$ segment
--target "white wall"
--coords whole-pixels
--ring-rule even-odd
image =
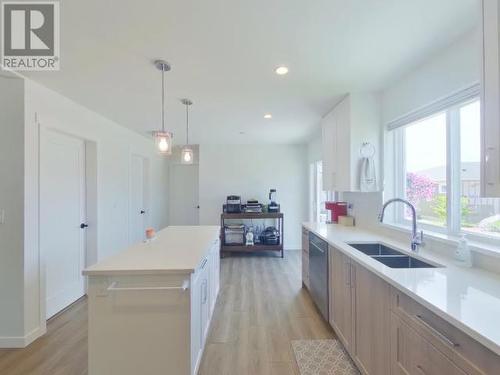
[[[303,145],[200,145],[200,224],[219,224],[222,206],[225,202],[227,195],[240,195],[245,203],[248,198],[255,198],[264,203],[268,203],[268,193],[271,188],[276,188],[279,202],[284,213],[285,249],[301,249],[301,223],[307,219],[307,188],[308,184],[307,165],[307,147]]]
[[[446,49],[432,57],[418,68],[392,84],[382,91],[382,115],[384,124],[403,116],[413,111],[480,81],[481,64],[480,53],[480,43],[479,30],[475,30],[455,42]]]
[[[63,132],[90,142],[95,153],[92,158],[96,169],[97,252],[88,258],[94,261],[104,258],[122,250],[129,245],[128,237],[130,158],[132,153],[140,154],[149,159],[151,180],[149,195],[151,197],[147,219],[150,226],[160,229],[167,225],[168,160],[155,154],[152,140],[131,131],[34,82],[26,80],[24,86],[24,139],[21,125],[21,135],[16,134],[19,139],[20,149],[24,154],[24,169],[22,165],[23,155],[18,155],[21,165],[13,171],[2,162],[0,173],[8,172],[10,179],[17,172],[23,173],[25,190],[24,195],[24,250],[22,244],[16,241],[16,248],[9,249],[20,256],[21,264],[15,271],[20,278],[24,274],[24,291],[16,291],[16,298],[24,302],[24,323],[21,327],[16,326],[15,333],[1,330],[5,314],[0,315],[0,346],[7,346],[6,342],[16,343],[21,346],[30,342],[45,331],[44,291],[43,259],[39,256],[38,239],[38,150],[39,128],[42,127]],[[22,180],[15,184],[16,192],[22,196]],[[12,278],[8,287],[13,288],[17,282]],[[10,340],[5,340],[7,334],[14,337]],[[4,260],[0,258],[0,267],[4,264]],[[2,141],[5,132],[2,126]],[[22,289],[23,280],[19,281]],[[8,326],[14,327],[9,321]],[[3,303],[3,293],[0,298]],[[22,99],[17,101],[22,104]]]
[[[22,187],[24,183],[24,124],[23,81],[13,76],[7,76],[5,72],[0,77],[0,159],[1,163],[0,174],[0,209],[5,211],[5,223],[0,225],[0,336],[9,337],[15,337],[23,328],[23,275],[22,271],[23,257],[23,229],[24,217],[23,213],[24,199]]]
[[[307,144],[307,158],[309,163],[315,162],[323,159],[322,150],[322,132],[320,126],[312,135]]]

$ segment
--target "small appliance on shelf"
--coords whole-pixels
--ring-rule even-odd
[[[245,242],[245,226],[242,224],[228,224],[224,226],[224,245],[243,245]]]
[[[253,199],[249,199],[244,207],[244,212],[249,213],[261,213],[262,211],[262,204],[259,203],[258,200]]]
[[[265,230],[261,232],[260,236],[260,241],[262,244],[269,245],[279,245],[280,243],[280,236],[279,232],[276,227],[270,226],[265,229]]]
[[[276,189],[270,189],[269,195],[269,199],[268,212],[273,213],[280,212],[280,206],[277,202],[277,194]]]
[[[236,195],[229,195],[231,196],[227,196],[226,203],[223,208],[224,208],[223,211],[227,213],[241,213],[242,209],[241,201],[241,197]]]

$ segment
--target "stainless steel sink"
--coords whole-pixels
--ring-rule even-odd
[[[363,243],[361,244],[348,244],[351,246],[362,252],[367,255],[371,256],[394,255],[406,255],[396,250],[379,243]]]
[[[358,244],[354,243],[349,245],[378,261],[391,268],[436,268],[436,266],[404,254],[404,253],[379,243],[366,243]]]
[[[395,256],[373,256],[372,258],[382,263],[391,268],[436,268],[436,266],[430,264],[415,258],[409,256],[401,255],[397,255]]]

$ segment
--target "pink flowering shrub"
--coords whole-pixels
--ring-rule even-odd
[[[406,190],[406,195],[408,200],[413,204],[417,206],[419,202],[432,200],[435,195],[437,191],[438,184],[433,181],[429,178],[425,176],[412,173],[407,173]]]

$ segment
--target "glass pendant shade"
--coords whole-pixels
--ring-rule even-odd
[[[181,163],[184,164],[193,164],[194,158],[194,153],[192,149],[186,146],[182,148],[181,155]]]
[[[153,135],[156,149],[159,154],[162,155],[168,156],[172,154],[172,143],[173,133],[165,131],[165,82],[164,73],[170,71],[171,67],[166,61],[162,60],[158,60],[154,62],[156,68],[161,71],[162,75],[161,88],[161,130],[153,132]]]
[[[154,133],[155,146],[159,154],[164,155],[171,155],[172,153],[172,133],[168,132],[158,131]]]

